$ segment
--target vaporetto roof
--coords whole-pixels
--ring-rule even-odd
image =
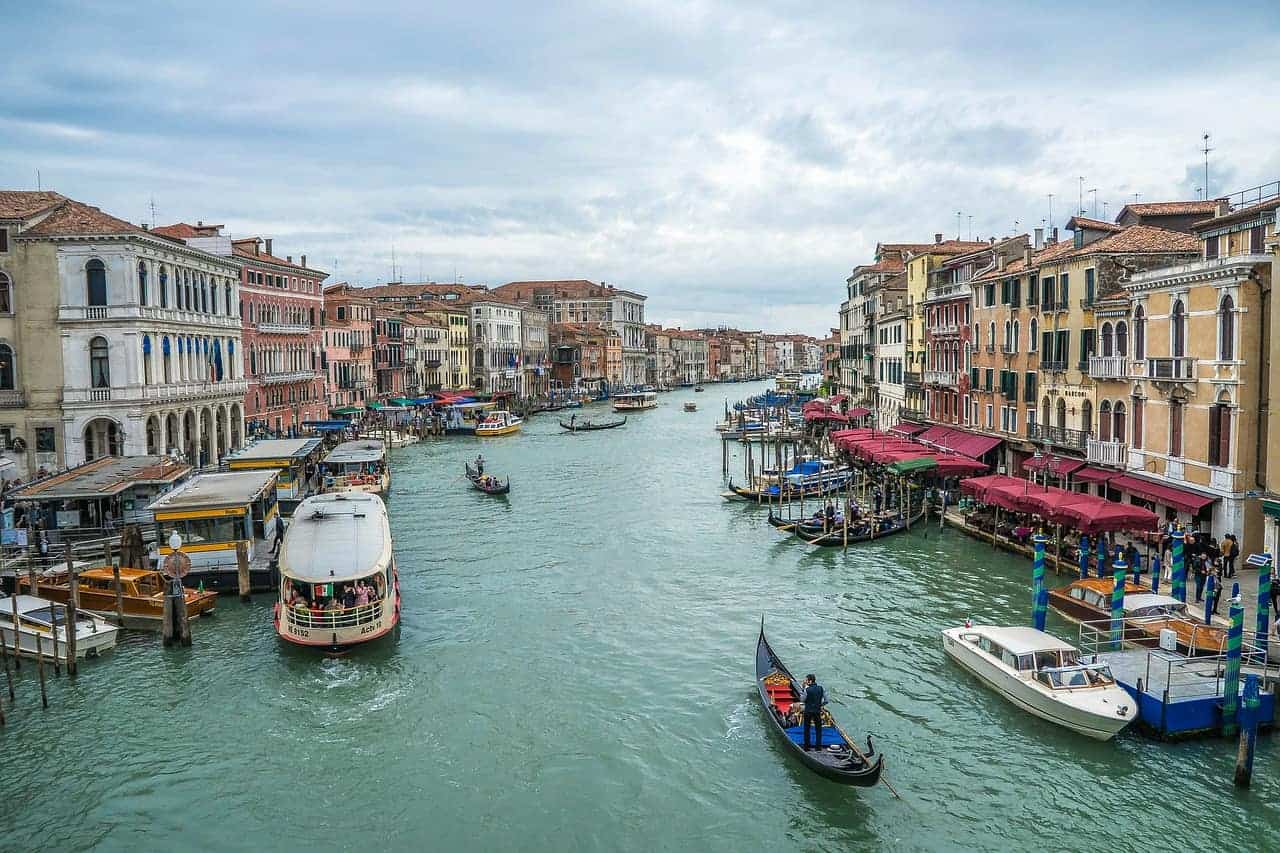
[[[324,459],[325,465],[337,465],[373,462],[382,460],[385,455],[385,446],[381,440],[367,439],[360,439],[342,443],[336,446]]]
[[[309,583],[338,582],[366,577],[385,568],[391,560],[391,538],[385,504],[377,495],[355,492],[339,492],[309,497],[298,506],[287,529],[279,560],[281,575]]]

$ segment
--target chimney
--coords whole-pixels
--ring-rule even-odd
[[[1034,229],[1034,249],[1038,250],[1042,248],[1044,244],[1044,230],[1041,226]]]
[[[935,244],[939,244],[942,242],[943,236],[941,233],[935,233]]]
[[[272,246],[273,242],[272,238],[265,238],[265,254],[269,255],[273,255]]]
[[[287,255],[286,258],[287,262],[291,264],[293,261],[292,255]]]
[[[301,254],[301,261],[300,265],[305,268],[307,265],[307,258],[305,254]]]
[[[204,225],[203,224],[202,220],[197,220],[197,227],[201,227]]]
[[[1059,238],[1059,229],[1055,226],[1052,230],[1052,243],[1057,243]]]
[[[1032,264],[1033,249],[1029,246],[1024,246],[1023,253],[1024,266],[1029,269]]]
[[[1005,266],[1005,255],[1002,253],[997,253],[996,258],[996,267],[997,271],[1003,271]]]
[[[1221,217],[1226,215],[1231,212],[1231,205],[1229,199],[1225,198],[1219,198],[1216,202],[1215,216]]]
[[[143,231],[148,231],[149,227],[147,223],[141,223],[140,226]]]
[[[990,237],[989,238],[989,245],[994,245],[996,241],[996,237],[992,236]]]

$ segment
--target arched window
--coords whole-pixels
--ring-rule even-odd
[[[90,360],[91,388],[111,388],[109,358],[109,348],[107,340],[103,337],[97,336],[90,341]]]
[[[1169,406],[1169,455],[1175,457],[1182,457],[1184,403],[1180,401],[1170,401]]]
[[[1131,444],[1135,449],[1142,449],[1144,436],[1144,399],[1136,396],[1132,398],[1133,422],[1133,433]]]
[[[107,289],[105,265],[99,259],[92,259],[86,265],[87,301],[88,306],[107,306]]]
[[[143,374],[144,384],[148,385],[152,384],[153,379],[152,374],[152,343],[149,335],[144,335],[142,341],[142,350]]]
[[[0,390],[15,391],[15,362],[13,349],[7,344],[0,344]]]
[[[1081,431],[1087,434],[1092,434],[1093,411],[1092,404],[1089,400],[1082,401],[1081,412]]]
[[[1015,319],[1012,325],[1012,348],[1014,352],[1018,351],[1020,344],[1020,322]]]
[[[1231,409],[1229,396],[1224,392],[1209,410],[1209,436],[1208,459],[1210,465],[1221,467],[1229,467],[1231,463]]]
[[[1126,442],[1126,411],[1124,401],[1117,401],[1114,406],[1113,411],[1113,422],[1112,433],[1114,441],[1122,443]]]
[[[161,346],[162,350],[163,380],[166,384],[172,381],[171,354],[171,344],[169,336],[162,337]]]
[[[168,274],[165,266],[161,265],[159,269],[158,281],[159,283],[159,301],[161,307],[168,307]]]
[[[227,316],[233,316],[233,304],[232,287],[229,281],[225,285],[224,289],[225,299],[225,312]]]
[[[1113,330],[1111,324],[1108,322],[1103,324],[1101,331],[1101,356],[1108,357],[1114,355],[1113,346]]]
[[[1047,427],[1050,425],[1050,405],[1049,398],[1047,395],[1042,398],[1040,410],[1040,422],[1042,426]]]
[[[145,306],[148,304],[147,282],[148,274],[146,265],[144,261],[139,261],[138,266],[139,301],[140,305]]]
[[[1059,430],[1066,430],[1067,426],[1067,411],[1065,399],[1059,397],[1056,407],[1056,414],[1057,426]]]
[[[1179,298],[1174,303],[1171,313],[1171,353],[1173,357],[1184,357],[1186,348],[1186,324],[1185,307]]]
[[[1134,359],[1141,360],[1145,358],[1145,332],[1146,322],[1145,313],[1141,305],[1135,308],[1133,320],[1134,330]]]
[[[996,329],[995,322],[991,321],[989,324],[988,335],[988,348],[994,349],[996,339],[995,335]]]
[[[250,375],[257,375],[257,348],[251,346],[249,352]]]
[[[1006,320],[1004,323],[1004,349],[1011,349],[1012,343],[1012,327],[1010,321]]]
[[[1029,352],[1036,352],[1038,347],[1038,323],[1036,319],[1032,318],[1029,324]]]
[[[183,272],[184,308],[189,311],[194,310],[194,295],[190,271],[184,270]]]
[[[1099,440],[1106,442],[1111,440],[1111,405],[1109,401],[1104,401],[1100,404],[1099,411]]]
[[[1231,295],[1225,295],[1221,301],[1218,312],[1219,350],[1219,360],[1228,361],[1233,360],[1234,346],[1234,303]]]
[[[1118,321],[1115,328],[1115,343],[1116,355],[1124,359],[1128,354],[1128,327],[1126,322],[1122,321]]]
[[[200,311],[207,314],[209,310],[209,303],[207,282],[205,276],[202,274],[199,281],[199,297]]]
[[[12,280],[4,272],[0,272],[0,314],[9,314],[13,313],[13,307]]]

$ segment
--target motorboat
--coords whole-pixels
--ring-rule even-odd
[[[325,474],[323,489],[325,493],[348,491],[386,495],[390,484],[390,473],[386,463],[386,446],[380,439],[360,439],[339,444],[324,458],[323,469]]]
[[[618,394],[613,397],[613,408],[615,412],[639,411],[656,408],[658,404],[655,391],[639,391],[639,392]]]
[[[498,410],[490,413],[476,426],[475,433],[476,437],[492,437],[503,436],[517,433],[521,430],[523,422],[521,418],[505,410]]]
[[[159,571],[124,567],[119,569],[120,594],[119,601],[125,627],[158,631],[162,627],[164,612],[164,597],[168,583]],[[113,568],[97,567],[77,572],[78,614],[91,613],[116,619],[116,577]],[[36,592],[42,597],[26,596],[33,599],[65,604],[70,595],[70,585],[65,569],[55,567],[36,577]],[[216,610],[217,592],[184,588],[185,607],[189,618],[211,614]],[[19,577],[19,586],[30,590],[30,578]]]
[[[10,654],[14,648],[14,609],[16,600],[18,619],[18,651],[21,656],[33,658],[38,654],[44,660],[67,662],[67,606],[38,596],[19,594],[0,599],[0,637]],[[76,658],[95,657],[116,645],[119,629],[104,618],[82,610],[77,610],[75,632]]]
[[[697,412],[697,406],[696,402],[688,401],[683,404],[683,410],[686,412]]]
[[[365,440],[377,440],[384,441],[390,448],[397,449],[419,442],[419,437],[410,433],[397,430],[376,430],[360,433],[359,438]]]
[[[1126,642],[1147,647],[1156,647],[1159,643],[1162,630],[1173,630],[1178,650],[1189,655],[1218,655],[1226,652],[1227,633],[1223,628],[1203,623],[1184,602],[1171,596],[1152,593],[1145,587],[1126,581],[1122,606],[1123,637]],[[1070,619],[1092,625],[1110,620],[1114,580],[1110,578],[1079,579],[1064,587],[1049,590],[1047,604]]]
[[[1097,740],[1110,740],[1137,717],[1138,709],[1135,701],[1115,680],[1108,666],[1102,663],[1084,663],[1076,647],[1045,632],[1028,627],[966,626],[942,631],[944,651],[947,655],[1013,704],[1042,719]]]

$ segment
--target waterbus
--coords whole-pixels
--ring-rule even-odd
[[[656,408],[658,404],[656,391],[642,391],[613,395],[613,409],[617,412],[637,411]]]
[[[276,485],[276,493],[281,512],[288,518],[299,503],[313,492],[314,473],[317,469],[323,442],[321,438],[261,439],[227,457],[228,470],[275,470],[279,472]]]
[[[273,609],[273,623],[278,636],[289,643],[337,652],[389,635],[399,623],[401,600],[386,507],[377,495],[348,491],[309,497],[299,506],[288,529],[279,556],[280,581],[279,598]]]
[[[199,474],[151,504],[149,508],[154,514],[158,550],[161,558],[172,552],[168,542],[174,531],[182,537],[181,551],[191,559],[191,571],[184,579],[185,585],[221,591],[237,591],[238,585],[237,543],[246,543],[250,564],[250,582],[252,591],[275,589],[275,574],[265,557],[273,548],[277,530],[278,503],[276,490],[277,470],[239,471]]]
[[[384,495],[389,491],[390,475],[386,462],[386,448],[382,441],[374,439],[359,439],[341,443],[332,449],[324,460],[323,492],[328,493],[347,491],[362,492]]]

